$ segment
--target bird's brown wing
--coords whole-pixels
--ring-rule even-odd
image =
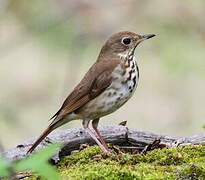
[[[113,62],[109,61],[99,61],[97,62],[91,67],[82,80],[76,87],[73,91],[67,98],[64,102],[62,106],[59,110],[54,116],[53,118],[55,118],[48,127],[40,136],[30,148],[27,153],[31,153],[46,136],[55,129],[65,123],[62,120],[65,116],[81,107],[91,100],[93,99],[103,92],[111,83],[112,78],[111,75],[113,70],[119,63],[117,60]]]
[[[64,102],[62,106],[56,114],[55,118],[51,124],[55,123],[70,113],[75,111],[84,105],[88,102],[96,97],[104,91],[111,83],[112,77],[111,78],[111,73],[118,63],[117,61],[113,62],[107,61],[103,61],[105,62],[99,62],[93,65],[83,79],[79,84],[67,98]]]

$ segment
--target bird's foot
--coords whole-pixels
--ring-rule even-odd
[[[107,151],[102,154],[107,157],[114,155],[109,151]]]
[[[113,145],[112,148],[119,156],[120,153],[120,155],[124,154],[118,146]]]

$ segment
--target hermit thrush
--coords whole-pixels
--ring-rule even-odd
[[[110,153],[108,148],[105,142],[101,136],[97,128],[98,124],[100,118],[115,111],[128,101],[135,91],[139,77],[139,70],[134,55],[135,48],[144,40],[154,37],[154,34],[140,35],[126,31],[117,33],[111,36],[103,46],[97,59],[97,60],[88,71],[80,82],[68,96],[61,107],[51,119],[53,120],[45,131],[40,136],[28,151],[28,153],[32,152],[36,147],[51,131],[64,124],[73,120],[82,119],[82,123],[84,128],[101,148],[103,152],[109,155]],[[94,132],[90,129],[89,124],[92,120],[91,124]]]

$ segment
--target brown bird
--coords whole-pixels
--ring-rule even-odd
[[[99,120],[100,118],[113,112],[120,108],[124,104],[126,103],[133,94],[137,86],[139,77],[139,70],[134,55],[135,48],[144,40],[154,37],[155,34],[141,35],[131,32],[125,31],[114,34],[110,37],[103,46],[97,59],[97,60],[88,71],[80,82],[68,96],[61,107],[51,119],[53,120],[45,131],[40,136],[27,152],[31,153],[38,145],[50,132],[68,122],[78,119],[83,119],[82,123],[84,128],[101,148],[103,152],[109,155],[110,153],[108,147],[97,129]],[[91,124],[94,132],[90,129],[89,124],[92,120]]]

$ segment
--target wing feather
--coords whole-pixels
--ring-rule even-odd
[[[89,70],[82,80],[70,94],[66,99],[61,107],[57,112],[51,119],[59,119],[68,114],[76,110],[84,105],[88,102],[96,97],[104,91],[110,84],[112,79],[111,75],[113,70],[119,62],[117,60],[115,61],[104,61],[96,62]]]

